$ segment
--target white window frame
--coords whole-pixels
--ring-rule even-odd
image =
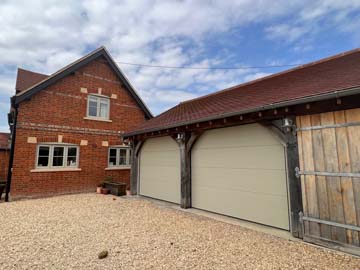
[[[100,95],[88,95],[87,102],[87,118],[94,119],[105,120],[109,120],[110,116],[110,98],[106,96]],[[97,109],[96,116],[92,116],[89,114],[90,104],[90,99],[92,98],[96,99],[97,107]],[[105,100],[108,108],[106,117],[101,117],[100,114],[100,105],[102,102],[103,104]]]
[[[130,168],[131,164],[131,148],[126,146],[112,146],[108,148],[108,161],[107,159],[108,164],[108,168]],[[120,154],[120,149],[125,149],[126,151],[126,164],[120,165],[119,166]],[[110,164],[110,150],[112,149],[116,149],[116,165]]]
[[[50,143],[48,144],[41,144],[37,145],[37,150],[36,154],[35,167],[37,170],[58,169],[75,169],[79,168],[79,163],[80,149],[78,145],[69,144],[55,143]],[[64,147],[63,164],[62,166],[53,166],[53,160],[54,148],[57,147]],[[38,166],[39,153],[40,147],[49,147],[49,155],[48,166]],[[77,150],[76,161],[76,165],[74,166],[68,166],[67,164],[68,152],[68,148],[76,148]]]

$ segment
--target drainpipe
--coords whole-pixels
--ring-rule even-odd
[[[6,187],[5,202],[8,202],[9,200],[9,195],[11,187],[12,171],[13,166],[14,152],[16,136],[16,129],[18,110],[18,105],[14,105],[15,113],[13,121],[13,123],[11,135],[11,145],[9,161],[8,171]]]

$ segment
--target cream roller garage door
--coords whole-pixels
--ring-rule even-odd
[[[154,138],[146,140],[141,150],[140,157],[140,168],[139,172],[140,180],[140,188],[139,193],[141,195],[176,203],[180,203],[180,157],[178,145],[176,143],[170,136],[164,137]]]
[[[284,147],[274,135],[266,128],[258,124],[246,125],[212,130],[205,132],[194,145],[192,152],[192,206],[198,208],[259,223],[289,230],[289,221]]]

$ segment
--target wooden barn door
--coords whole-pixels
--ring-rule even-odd
[[[350,110],[302,116],[297,117],[297,125],[300,166],[298,174],[301,179],[303,211],[304,240],[337,248],[360,254],[360,159],[360,108]]]

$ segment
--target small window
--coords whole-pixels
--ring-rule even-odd
[[[87,116],[92,118],[109,119],[109,111],[110,103],[108,98],[105,98],[92,95],[88,95],[88,105]]]
[[[130,166],[131,162],[131,152],[129,147],[111,147],[109,149],[108,166],[111,167],[123,167]]]
[[[58,145],[39,145],[37,153],[37,168],[42,169],[54,168],[58,168],[77,167],[78,165],[78,146]]]

